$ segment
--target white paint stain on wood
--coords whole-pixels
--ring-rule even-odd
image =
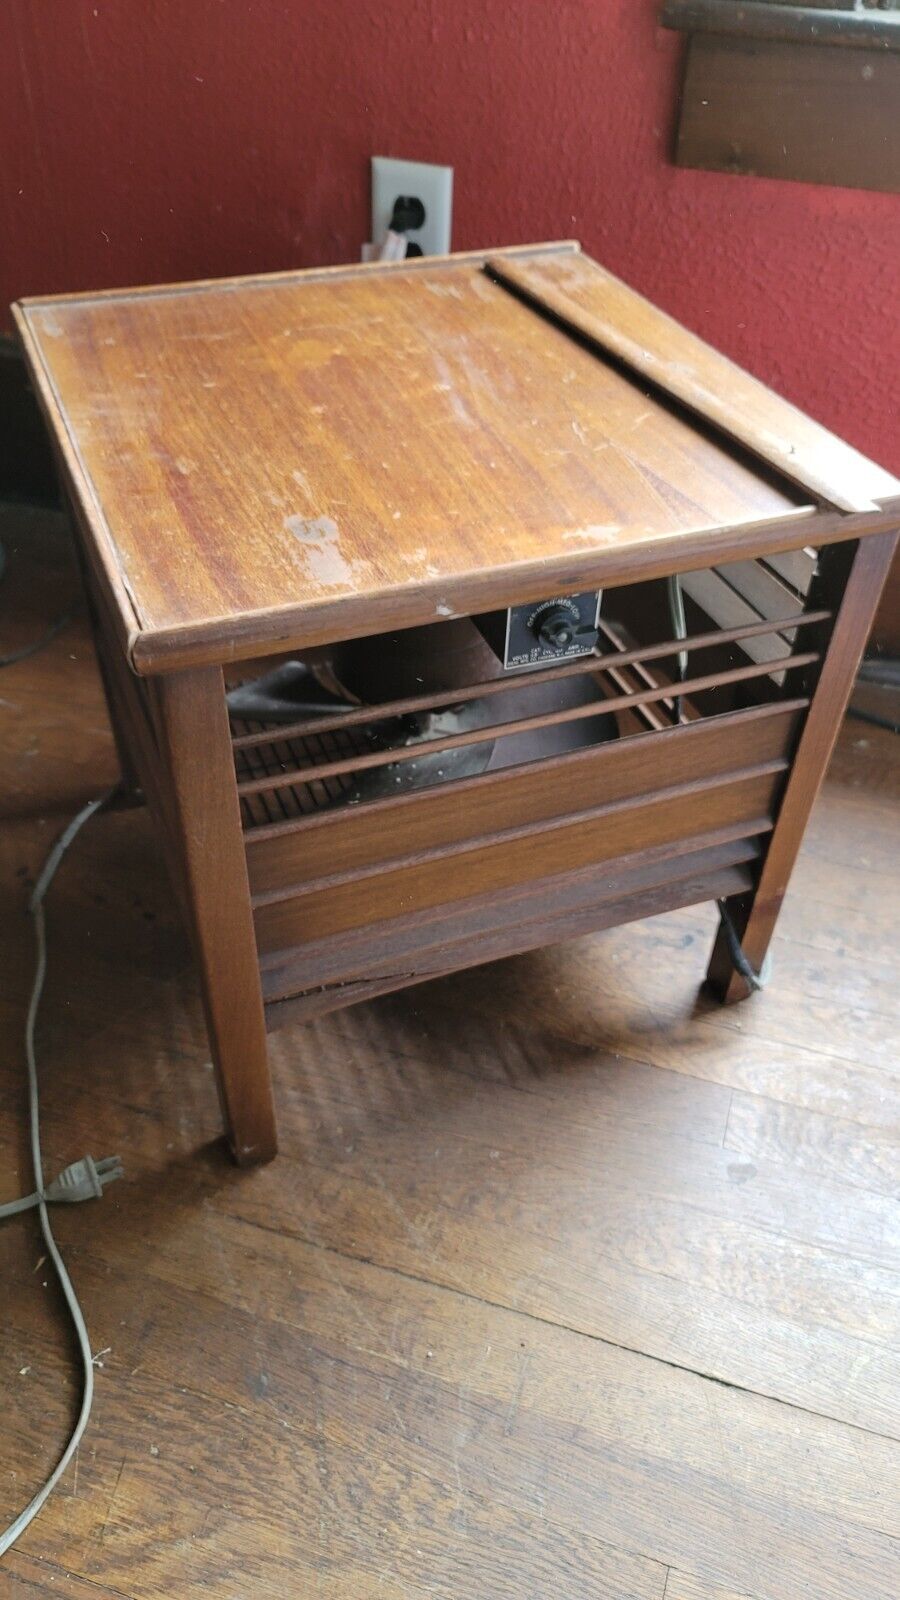
[[[300,544],[304,560],[310,576],[323,587],[348,587],[353,585],[355,563],[348,562],[341,552],[339,546],[340,535],[337,523],[330,517],[307,518],[294,514],[284,518],[284,527]]]
[[[433,352],[434,365],[439,378],[435,386],[436,390],[446,394],[452,411],[458,422],[470,427],[475,426],[475,420],[468,410],[454,381],[452,372],[444,356],[438,352]]]

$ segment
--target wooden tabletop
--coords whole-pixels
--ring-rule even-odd
[[[567,244],[484,255],[24,301],[16,319],[96,569],[112,603],[123,643],[137,671],[152,671],[425,621],[623,578],[626,572],[702,565],[733,549],[741,529],[789,545],[837,535],[842,518],[885,527],[881,503],[900,492],[897,483],[723,359]]]

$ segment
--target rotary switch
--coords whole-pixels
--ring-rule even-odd
[[[541,612],[535,617],[532,626],[539,643],[549,650],[564,651],[573,643],[579,619],[567,608],[561,605],[555,605]]]
[[[507,670],[557,665],[562,661],[590,655],[598,642],[598,623],[601,595],[597,590],[570,595],[554,596],[537,603],[523,604],[473,617],[475,624]]]

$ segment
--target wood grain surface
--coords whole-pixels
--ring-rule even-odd
[[[425,621],[484,606],[512,584],[535,595],[591,585],[586,573],[667,540],[684,563],[701,564],[711,534],[774,523],[788,545],[793,521],[813,513],[809,493],[778,482],[627,369],[546,320],[487,275],[477,257],[371,272],[355,269],[22,303],[17,322],[85,529],[131,635],[135,664],[142,669],[252,652],[279,637],[362,633],[398,621]],[[615,280],[567,246],[528,258],[530,273],[546,261],[575,262],[601,295]],[[652,309],[620,284],[615,291],[654,339]]]
[[[218,1144],[220,1119],[193,967],[146,811],[127,810],[96,818],[69,855],[49,897],[50,979],[39,1037],[47,1166],[120,1150],[127,1174],[96,1207],[60,1208],[55,1221],[85,1309],[96,1356],[96,1409],[76,1467],[0,1572],[9,1600],[247,1600],[311,1594],[341,1600],[785,1600],[894,1600],[900,1590],[897,1320],[897,826],[900,756],[890,733],[848,722],[814,811],[774,941],[775,975],[768,991],[735,1011],[709,1007],[695,987],[714,921],[701,907],[464,973],[279,1034],[271,1041],[283,1154],[271,1167],[239,1173]],[[62,822],[118,772],[83,611],[43,653],[2,673],[3,826],[0,830],[0,1197],[28,1188],[20,1036],[33,958],[24,911],[29,884]],[[55,1460],[72,1417],[71,1343],[31,1218],[0,1228],[0,1521],[15,1513]],[[7,517],[0,526],[10,559],[4,645],[22,645],[79,594],[56,531],[29,525],[27,548]]]
[[[251,830],[246,837],[248,871],[254,896],[408,857],[440,842],[443,848],[495,833],[562,816],[597,804],[602,794],[604,804],[645,796],[657,785],[662,759],[667,787],[736,772],[758,763],[790,757],[803,700],[751,708],[735,713],[725,728],[701,721],[658,739],[647,735],[573,752],[537,768],[505,774],[502,781],[457,781],[450,787],[366,803],[366,810],[323,811],[302,820]]]
[[[659,845],[700,839],[706,831],[770,818],[786,765],[777,759],[732,775],[660,790],[652,798],[617,801],[562,818],[524,826],[488,840],[482,838],[432,858],[425,853],[373,873],[303,886],[289,886],[254,900],[257,945],[261,955],[382,918],[401,917],[429,906],[442,907],[473,896],[490,900],[498,891],[628,855],[630,849],[648,851]],[[552,886],[547,884],[548,910],[552,909]]]
[[[900,192],[900,151],[896,135],[897,102],[900,95],[900,58],[873,36],[868,49],[837,49],[809,38],[791,42],[786,40],[738,39],[699,33],[692,35],[687,49],[675,159],[682,166],[894,193]],[[852,24],[859,18],[892,31],[900,43],[897,19],[881,9],[856,12],[846,6]],[[832,135],[836,125],[847,131],[840,139]]]
[[[612,355],[780,473],[816,499],[849,512],[875,510],[878,500],[898,494],[897,480],[802,413],[641,296],[580,253],[532,261],[489,257],[486,270],[596,347]]]

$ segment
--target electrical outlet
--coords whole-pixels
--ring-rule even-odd
[[[446,254],[450,249],[453,171],[451,167],[373,156],[371,164],[372,188],[372,240],[376,245],[383,240],[389,226],[395,202],[399,196],[418,197],[425,209],[425,220],[422,227],[408,232],[407,239],[418,244],[425,255]]]

